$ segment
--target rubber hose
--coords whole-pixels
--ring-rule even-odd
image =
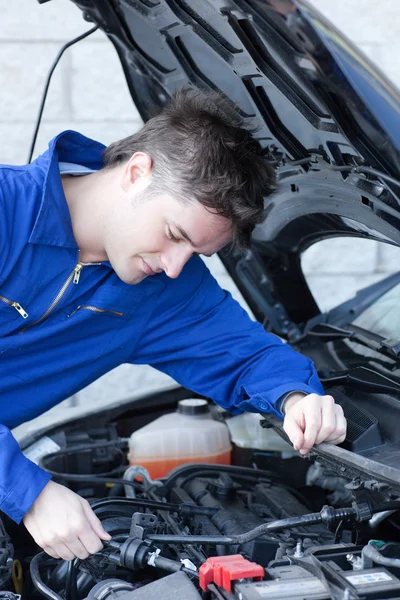
[[[42,560],[43,559],[47,559],[47,554],[43,551],[36,555],[32,560],[30,564],[30,572],[33,584],[38,591],[46,598],[50,600],[63,600],[63,598],[51,589],[42,581],[39,570],[39,566]]]

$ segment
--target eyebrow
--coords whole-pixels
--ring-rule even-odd
[[[177,230],[183,238],[189,242],[194,248],[198,248],[198,246],[194,243],[190,237],[181,226],[176,223],[174,223],[174,225]]]
[[[173,225],[183,238],[190,243],[192,247],[198,249],[198,246],[194,243],[190,237],[182,227],[176,223],[173,223]],[[208,254],[200,253],[207,257],[211,257],[213,255]]]

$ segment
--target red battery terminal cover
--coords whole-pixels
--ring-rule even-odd
[[[228,555],[230,556],[211,557],[200,567],[199,572],[200,577],[199,579],[200,587],[206,592],[208,584],[213,583],[223,588],[226,592],[231,593],[232,582],[241,579],[247,579],[251,578],[257,581],[262,581],[264,574],[264,568],[257,564],[249,561],[241,555]]]

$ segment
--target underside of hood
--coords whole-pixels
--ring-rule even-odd
[[[305,322],[317,315],[319,311],[304,279],[300,266],[300,254],[316,241],[328,237],[351,235],[400,245],[400,185],[396,184],[400,163],[400,96],[388,81],[359,51],[303,0],[135,0],[73,0],[84,13],[86,19],[95,22],[108,36],[119,55],[133,101],[145,121],[158,112],[177,88],[187,86],[217,90],[239,105],[242,115],[251,119],[258,128],[257,139],[268,149],[279,176],[279,191],[266,203],[266,221],[254,231],[252,252],[245,259],[235,254],[221,255],[222,260],[259,320],[264,320],[266,315],[256,298],[272,295],[283,308],[280,326],[273,329],[282,336],[288,332],[282,321]],[[303,298],[301,306],[294,298]],[[255,286],[248,280],[257,280]]]
[[[307,159],[316,150],[327,162],[339,165],[364,162],[397,175],[400,163],[400,113],[398,93],[374,66],[318,13],[302,0],[159,0],[74,0],[88,19],[93,20],[108,36],[115,46],[121,60],[132,97],[143,119],[147,120],[166,104],[170,95],[181,86],[192,86],[218,90],[239,105],[243,114],[254,119],[260,127],[258,136],[262,142],[293,160]]]

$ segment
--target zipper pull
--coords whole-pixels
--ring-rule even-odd
[[[28,315],[26,312],[18,302],[12,302],[11,306],[16,309],[19,314],[25,319],[29,316]]]
[[[69,314],[67,314],[67,318],[73,317],[71,316],[76,313],[81,307],[81,305],[80,305]]]
[[[81,263],[78,263],[75,268],[74,271],[74,275],[73,282],[74,284],[78,284],[79,282],[81,270],[82,270],[83,266]]]

